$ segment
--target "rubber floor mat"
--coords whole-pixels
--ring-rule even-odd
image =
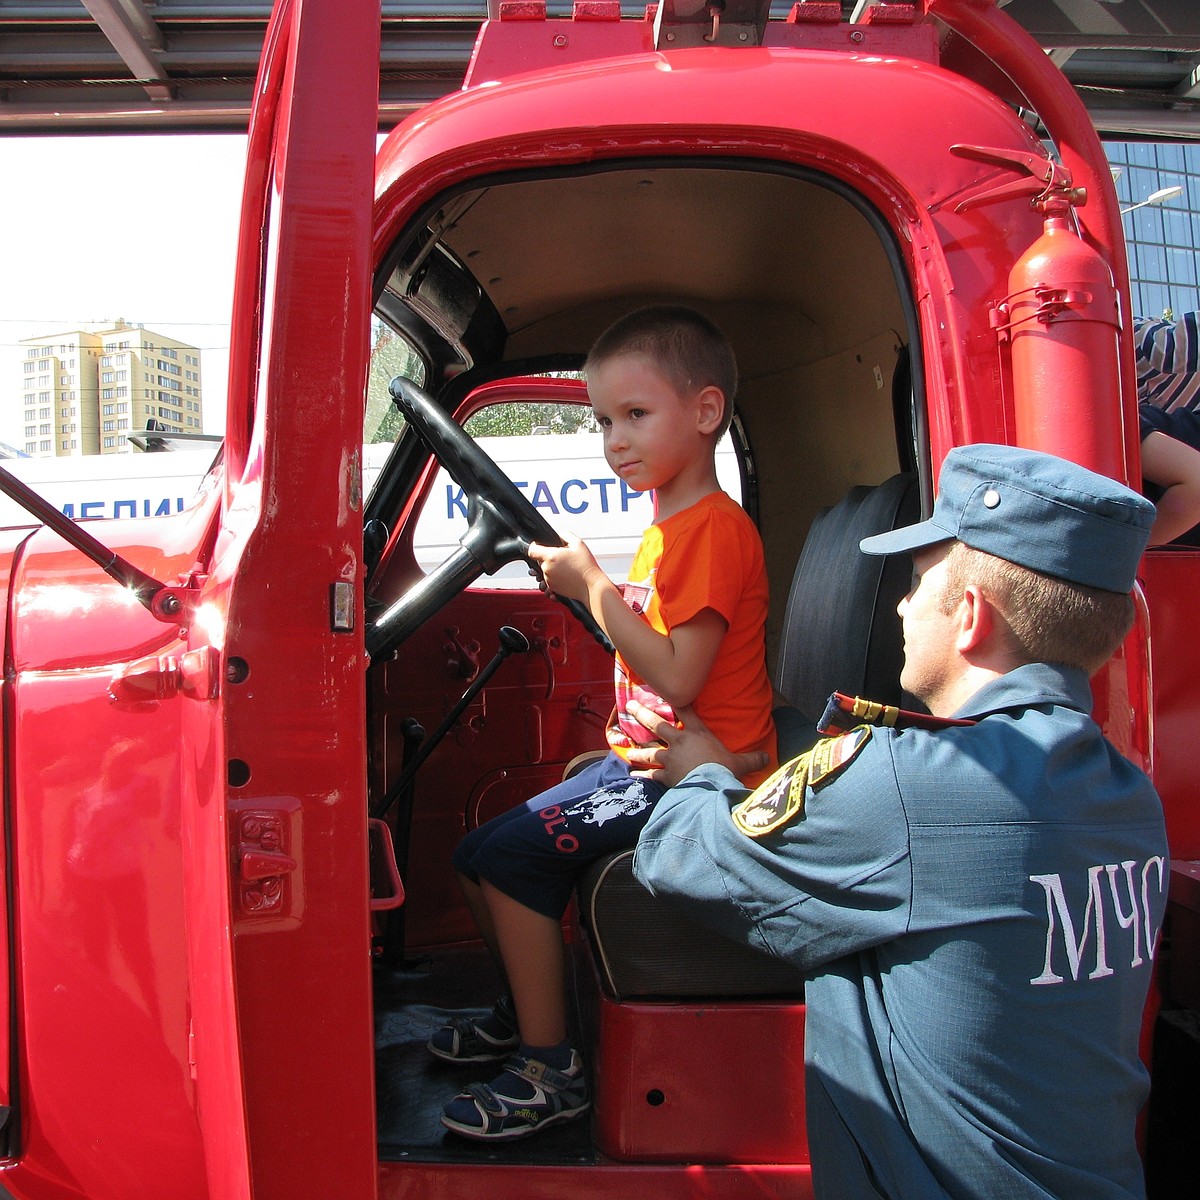
[[[495,999],[479,990],[494,974],[483,952],[457,950],[405,966],[404,970],[376,973],[376,1086],[380,1158],[387,1160],[464,1161],[502,1161],[538,1164],[594,1162],[589,1116],[515,1142],[492,1144],[474,1142],[447,1131],[438,1121],[445,1105],[469,1083],[490,1080],[499,1069],[488,1064],[456,1066],[433,1057],[425,1047],[432,1032],[455,1016],[484,1017]]]

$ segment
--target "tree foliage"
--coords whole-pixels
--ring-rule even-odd
[[[404,420],[392,401],[388,387],[397,374],[422,386],[425,381],[425,366],[419,355],[404,337],[381,321],[372,320],[372,347],[367,386],[364,443],[395,442],[404,427]],[[523,436],[534,434],[565,434],[598,429],[589,406],[555,402],[517,403],[490,405],[473,414],[464,427],[474,437]]]
[[[567,404],[556,402],[518,403],[491,405],[475,413],[467,421],[464,427],[473,437],[524,436],[535,434],[569,434],[579,432],[594,432],[596,428],[592,410],[585,405]]]
[[[404,424],[403,418],[393,403],[388,388],[391,380],[398,375],[412,380],[420,386],[424,383],[425,371],[424,364],[414,348],[402,337],[382,322],[373,321],[373,342],[368,375],[364,432],[364,443],[395,442]]]

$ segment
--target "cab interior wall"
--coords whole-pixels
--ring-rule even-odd
[[[772,576],[774,640],[807,526],[822,507],[835,503],[853,484],[880,482],[898,469],[891,388],[900,348],[909,341],[903,298],[881,237],[863,212],[828,181],[814,174],[753,163],[698,165],[636,164],[490,185],[450,204],[443,242],[477,279],[508,327],[505,359],[520,360],[558,352],[585,353],[592,339],[612,321],[639,304],[663,301],[688,302],[712,317],[733,341],[742,374],[738,402],[760,484],[760,520]]]

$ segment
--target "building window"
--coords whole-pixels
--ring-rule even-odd
[[[116,440],[114,436],[108,436],[103,438],[103,444],[104,448],[114,448]]]
[[[39,448],[41,452],[49,452],[52,448],[52,441],[49,439],[39,441]]]

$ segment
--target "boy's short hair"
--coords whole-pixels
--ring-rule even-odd
[[[640,354],[649,359],[681,396],[690,396],[710,385],[720,390],[724,399],[724,412],[718,435],[725,434],[731,421],[738,380],[737,364],[731,345],[718,327],[697,311],[683,305],[654,305],[635,310],[614,323],[597,338],[584,365],[584,376],[601,363],[621,355]]]

